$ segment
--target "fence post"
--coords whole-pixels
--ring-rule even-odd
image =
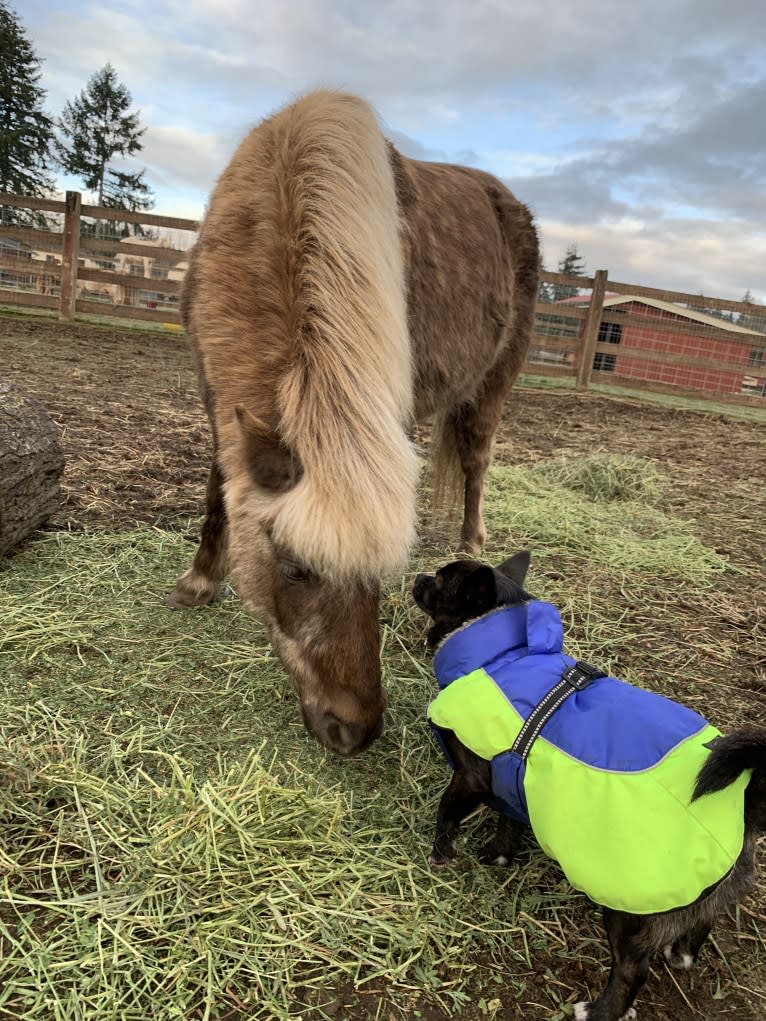
[[[81,194],[75,191],[66,191],[62,260],[60,284],[59,319],[70,320],[74,317],[76,303],[76,290],[80,234]]]
[[[598,338],[608,275],[608,270],[598,270],[594,275],[592,294],[584,329],[580,361],[577,374],[577,389],[587,389],[590,382],[595,351]]]

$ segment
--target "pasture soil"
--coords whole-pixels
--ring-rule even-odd
[[[43,402],[59,427],[66,463],[63,506],[48,529],[128,531],[139,523],[194,533],[202,507],[209,452],[209,430],[201,409],[191,357],[182,338],[174,334],[0,316],[0,374]],[[766,723],[766,674],[763,567],[766,562],[766,419],[739,418],[675,408],[634,399],[551,389],[520,389],[512,396],[498,439],[496,460],[516,465],[600,450],[649,457],[673,483],[663,502],[664,512],[696,521],[696,535],[733,565],[701,601],[696,594],[687,607],[675,591],[673,608],[688,620],[695,641],[710,649],[713,669],[721,671],[714,652],[719,639],[738,647],[729,684],[717,689],[706,712],[717,723]],[[389,999],[383,982],[362,993],[341,987],[314,1017],[391,1018],[407,1014],[433,1021],[450,1017],[519,1019],[568,1016],[572,989],[598,988],[604,974],[601,966],[578,958],[575,933],[555,934],[535,947],[529,968],[510,962],[508,972],[487,975],[478,960],[476,998],[458,1011],[419,995],[415,987],[407,1004]],[[760,895],[744,903],[737,925],[725,918],[715,930],[716,946],[706,948],[694,977],[672,973],[657,960],[639,1005],[639,1016],[663,1021],[708,1018],[754,1021],[766,1015],[766,914]],[[643,607],[615,589],[614,600],[624,602],[626,638],[620,653],[629,664],[662,658],[661,648],[683,650],[693,636],[662,631],[655,618],[643,628]],[[596,914],[584,904],[577,916],[585,934],[599,940]],[[684,655],[668,651],[667,659],[683,673]],[[552,986],[560,989],[560,998],[548,995]],[[561,566],[569,579],[571,562]],[[764,891],[762,853],[760,894]]]

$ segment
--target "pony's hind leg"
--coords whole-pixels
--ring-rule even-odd
[[[454,414],[453,423],[456,451],[464,477],[463,521],[460,538],[460,550],[472,556],[480,555],[486,539],[486,532],[483,513],[485,476],[490,465],[495,434],[502,416],[504,400],[510,385],[505,383],[499,387],[494,380],[493,385],[485,386],[475,403],[463,406]]]
[[[463,521],[460,538],[460,551],[475,557],[480,554],[487,537],[483,514],[483,492],[486,473],[490,465],[495,435],[503,414],[505,400],[511,390],[523,363],[526,349],[526,335],[523,330],[518,333],[519,339],[510,339],[504,352],[482,382],[474,399],[451,409],[436,420],[434,432],[434,492],[437,505],[447,492],[457,490],[461,468],[463,480]]]
[[[483,481],[489,464],[495,422],[488,430],[485,409],[480,412],[473,406],[466,404],[442,413],[436,420],[433,435],[433,501],[435,513],[446,510],[450,513],[457,509],[462,496],[463,516],[459,550],[475,557],[482,551],[486,536],[483,515]]]
[[[487,439],[486,443],[479,441],[475,434],[466,433],[462,439],[460,454],[465,480],[463,521],[460,539],[460,550],[470,555],[475,556],[480,554],[486,540],[486,531],[483,514],[483,493],[484,479],[490,463],[492,436]]]
[[[227,564],[227,520],[223,498],[221,474],[214,456],[208,479],[206,493],[206,513],[201,532],[200,543],[190,568],[177,579],[173,590],[165,598],[166,605],[173,609],[182,609],[209,604],[215,597],[226,574]]]

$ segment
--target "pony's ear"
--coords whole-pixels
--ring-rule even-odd
[[[466,619],[479,616],[494,608],[497,604],[497,588],[495,574],[491,567],[483,565],[465,577],[460,585],[456,599],[458,613]]]
[[[496,570],[507,578],[516,583],[519,587],[523,587],[525,578],[530,564],[531,554],[527,551],[522,551],[513,555],[498,566]]]
[[[244,442],[247,463],[249,471],[254,481],[263,488],[275,492],[285,492],[295,486],[303,474],[303,470],[297,455],[286,445],[282,441],[278,434],[241,405],[236,405],[235,412]]]

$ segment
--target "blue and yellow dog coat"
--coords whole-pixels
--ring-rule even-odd
[[[744,846],[744,792],[751,774],[747,771],[727,788],[691,801],[696,778],[719,731],[691,709],[605,675],[563,653],[563,626],[557,609],[548,603],[535,601],[499,608],[449,636],[435,654],[434,669],[441,690],[427,712],[435,729],[451,729],[465,746],[491,764],[493,793],[498,810],[531,827],[543,851],[559,862],[571,885],[600,905],[637,914],[662,912],[688,905],[729,872]]]

